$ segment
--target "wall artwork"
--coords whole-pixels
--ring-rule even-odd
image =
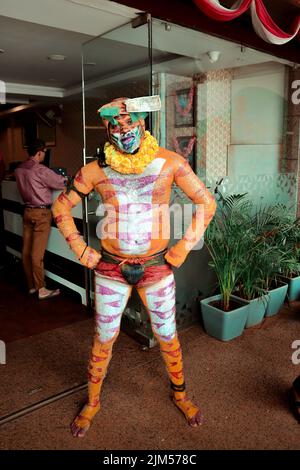
[[[195,151],[196,147],[195,142],[196,144],[196,137],[194,136],[178,136],[173,138],[173,141],[175,152],[187,159],[190,165],[195,172],[196,170],[196,153]]]
[[[181,127],[185,127],[194,126],[194,87],[193,84],[190,88],[180,89],[176,90],[174,94],[174,112],[175,120],[174,124],[176,128]]]

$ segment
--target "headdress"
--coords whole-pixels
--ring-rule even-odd
[[[109,123],[116,125],[118,124],[117,119],[120,116],[129,114],[131,118],[132,122],[136,122],[140,120],[144,120],[147,116],[148,112],[160,110],[161,106],[160,98],[157,94],[153,96],[148,96],[130,99],[128,98],[119,98],[115,99],[111,102],[102,106],[98,111],[101,117],[106,128],[108,128]]]

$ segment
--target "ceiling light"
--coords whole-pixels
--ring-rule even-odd
[[[59,54],[52,54],[48,56],[48,59],[54,61],[64,61],[66,58],[66,56]]]

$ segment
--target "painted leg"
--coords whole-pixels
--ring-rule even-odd
[[[143,302],[149,313],[153,331],[159,343],[161,351],[171,383],[173,403],[182,411],[188,423],[191,427],[196,427],[202,423],[202,414],[200,410],[192,401],[187,398],[185,387],[183,370],[182,353],[176,330],[175,284],[173,273],[160,281],[150,286],[138,289],[138,292]]]
[[[112,354],[113,345],[119,333],[122,314],[126,306],[132,287],[117,281],[105,278],[95,272],[95,292],[96,322],[96,332],[89,364],[88,373],[88,401],[75,419],[71,425],[71,431],[74,437],[83,437],[88,430],[95,415],[100,409],[100,394],[103,381],[105,377]]]

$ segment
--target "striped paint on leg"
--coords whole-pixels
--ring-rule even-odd
[[[100,342],[105,343],[111,340],[119,331],[122,314],[126,306],[132,287],[126,284],[105,277],[95,272],[95,304],[96,314],[95,318],[96,322],[96,330]]]
[[[175,296],[175,284],[173,273],[158,282],[149,286],[138,289],[138,291],[149,313],[154,334],[162,341],[169,341],[176,336],[176,322],[175,315],[176,317]]]

